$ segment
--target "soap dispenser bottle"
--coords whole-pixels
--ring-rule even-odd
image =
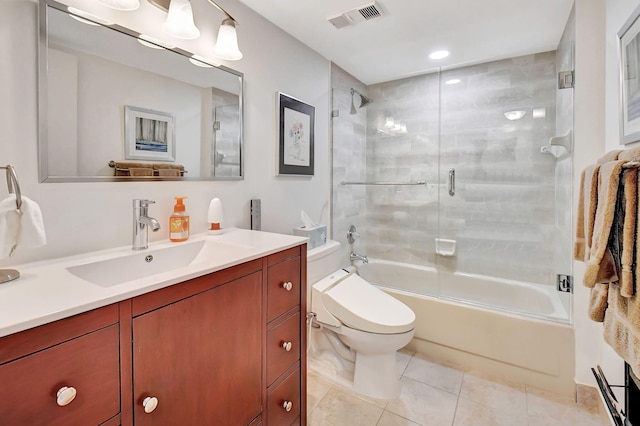
[[[173,212],[169,218],[170,241],[177,242],[186,241],[189,237],[189,216],[186,212],[185,206],[183,203],[183,199],[188,197],[182,196],[178,197],[175,197],[176,201]]]

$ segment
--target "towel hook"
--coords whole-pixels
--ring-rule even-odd
[[[18,211],[21,207],[22,203],[21,193],[14,167],[11,165],[4,166],[0,166],[0,169],[6,169],[6,178],[7,182],[8,190],[10,194],[16,194],[16,203]]]

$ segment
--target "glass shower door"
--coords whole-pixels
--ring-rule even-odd
[[[557,93],[556,52],[549,52],[444,71],[441,76],[441,105],[439,191],[439,228],[436,244],[441,296],[447,298],[507,311],[542,317],[557,315],[553,300],[558,299],[555,289],[558,235],[567,228],[558,222],[558,209],[571,209],[571,198],[561,207],[558,200],[558,171],[563,160],[571,164],[571,155],[545,149],[551,137],[556,136],[556,115]]]

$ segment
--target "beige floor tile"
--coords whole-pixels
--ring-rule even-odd
[[[443,425],[451,425],[454,417],[457,399],[456,395],[450,393],[411,379],[403,377],[401,393],[399,398],[389,401],[387,405],[387,410],[393,413],[422,425],[436,426]]]
[[[410,351],[401,350],[397,352],[397,356],[398,376],[402,376],[413,355]]]
[[[532,388],[527,388],[527,404],[529,424],[531,426],[601,426],[606,424],[599,414],[591,412],[569,399],[565,398],[540,390]]]
[[[473,401],[493,411],[502,413],[502,415],[520,422],[515,424],[526,424],[527,418],[527,402],[525,389],[524,385],[497,382],[466,373],[465,372],[460,393],[460,397]]]
[[[317,405],[320,401],[326,394],[332,386],[332,383],[325,379],[319,376],[310,370],[308,370],[307,381],[307,412],[310,413]]]
[[[308,426],[375,426],[381,416],[383,409],[374,405],[370,404],[343,391],[333,386],[311,412],[308,421]]]
[[[526,425],[526,417],[515,415],[500,409],[495,409],[485,406],[480,403],[460,397],[458,403],[453,424],[455,426],[505,426]]]
[[[397,415],[385,410],[377,424],[377,426],[424,426]]]
[[[461,387],[464,374],[460,371],[440,364],[429,361],[424,355],[416,354],[411,359],[404,373],[404,376],[446,391],[458,395]]]

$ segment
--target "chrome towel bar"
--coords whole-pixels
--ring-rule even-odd
[[[426,185],[426,180],[419,180],[414,182],[403,182],[383,181],[361,182],[350,182],[344,181],[340,182],[340,185],[367,185],[390,186],[409,186]]]

